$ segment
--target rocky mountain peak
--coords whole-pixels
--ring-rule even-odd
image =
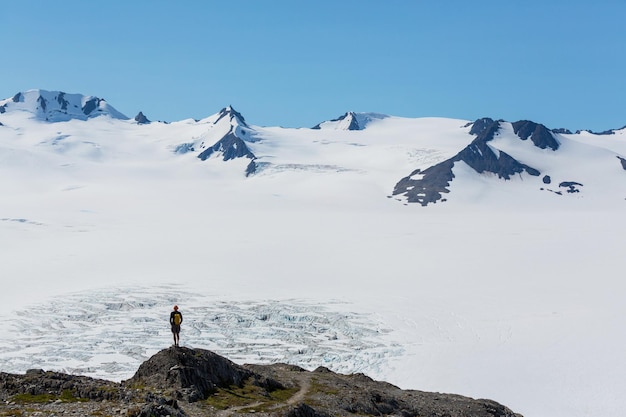
[[[218,114],[217,120],[215,122],[216,125],[220,120],[224,119],[230,121],[231,125],[236,126],[249,127],[245,121],[245,118],[230,105],[221,110]]]
[[[126,120],[128,118],[111,106],[102,98],[91,96],[86,96],[79,94],[70,94],[60,91],[51,91],[35,89],[24,92],[19,92],[9,99],[0,100],[0,112],[23,111],[31,113],[35,118],[46,121],[52,122],[67,121],[73,119],[86,120],[90,118],[107,115],[113,118]]]
[[[338,118],[318,124],[312,128],[317,130],[322,129],[349,130],[361,130],[362,128],[359,124],[358,119],[356,113],[351,111],[346,113]]]
[[[543,125],[526,120],[523,120],[512,123],[514,131],[522,140],[526,140],[530,138],[534,145],[542,149],[548,148],[555,151],[559,148],[560,144],[556,139],[551,131]]]
[[[203,161],[220,154],[223,160],[227,161],[239,158],[248,158],[250,161],[245,172],[246,177],[252,174],[256,171],[256,157],[245,142],[254,140],[250,137],[253,130],[245,121],[244,117],[231,106],[227,106],[209,119],[213,126],[210,132],[205,136],[193,143],[183,143],[176,148],[176,153],[182,153],[200,151],[197,157]]]
[[[349,130],[353,131],[365,129],[370,122],[386,118],[390,116],[378,113],[359,113],[350,111],[337,118],[317,124],[317,125],[311,128],[317,130],[323,129],[326,130]]]
[[[134,120],[139,124],[148,124],[152,122],[140,111],[135,117]]]
[[[450,184],[455,177],[453,170],[456,163],[463,162],[479,174],[486,173],[496,174],[499,179],[509,180],[513,175],[525,173],[535,177],[541,174],[539,170],[520,162],[507,153],[493,148],[487,143],[492,141],[501,128],[502,122],[487,118],[483,118],[475,121],[471,126],[469,133],[477,136],[472,142],[453,157],[430,167],[424,170],[418,169],[402,179],[395,186],[393,195],[404,195],[408,202],[416,202],[424,206],[439,201],[447,201],[443,197],[444,193],[449,193]],[[550,131],[541,125],[526,121],[513,123],[514,132],[522,141],[530,138],[537,147],[544,149],[548,146],[555,151],[558,147],[558,143]]]

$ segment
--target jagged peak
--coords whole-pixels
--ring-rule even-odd
[[[472,123],[468,123],[465,127],[471,127],[469,134],[477,136],[473,143],[482,143],[486,142],[491,141],[499,130],[501,126],[502,121],[496,120],[489,118],[481,118]]]
[[[530,138],[533,143],[538,147],[542,149],[550,148],[555,151],[559,148],[560,144],[552,132],[543,125],[527,120],[523,120],[512,123],[515,134],[523,140]]]
[[[350,111],[337,118],[319,123],[311,128],[317,130],[321,129],[344,130],[363,130],[371,121],[388,117],[387,115],[376,113],[359,113]]]
[[[231,124],[234,126],[238,125],[244,127],[249,127],[246,122],[244,117],[238,112],[230,105],[220,110],[220,111],[217,115],[217,118],[214,123],[217,124],[221,120],[227,117]]]
[[[465,127],[471,126],[470,132],[468,132],[472,135],[479,135],[495,123],[493,119],[487,117],[481,118],[473,122],[467,124]]]
[[[549,148],[556,151],[561,145],[554,135],[557,133],[540,124],[527,120],[521,120],[516,122],[511,123],[514,133],[522,140],[526,140],[530,138],[534,145],[542,149]],[[476,141],[486,142],[492,140],[494,136],[498,131],[504,121],[500,120],[495,120],[486,117],[467,124],[465,127],[471,126],[470,134],[477,136]]]
[[[141,110],[135,117],[134,119],[137,123],[138,124],[150,124],[151,122],[143,113]]]

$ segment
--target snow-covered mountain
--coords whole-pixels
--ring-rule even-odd
[[[128,118],[107,103],[106,100],[92,96],[86,96],[79,94],[69,94],[58,91],[48,91],[35,89],[17,93],[11,98],[0,100],[0,114],[17,111],[24,111],[31,114],[38,119],[53,122],[67,121],[73,119],[86,120],[90,118],[106,115],[116,119],[126,120]]]
[[[143,360],[171,343],[167,319],[172,305],[178,304],[186,317],[180,341],[187,346],[209,348],[238,362],[285,362],[311,368],[322,365],[341,372],[360,372],[407,388],[495,399],[530,417],[622,416],[626,373],[622,266],[626,243],[626,129],[602,133],[554,131],[534,121],[464,120],[441,118],[410,118],[351,112],[312,128],[267,127],[252,123],[229,106],[200,120],[189,119],[166,123],[150,120],[149,113],[128,119],[99,98],[34,90],[0,101],[0,302],[5,330],[0,346],[0,370],[14,372],[39,367],[117,379],[128,378]]]
[[[203,161],[215,155],[219,155],[223,161],[227,161],[238,158],[246,158],[251,160],[246,169],[246,175],[254,174],[256,167],[255,162],[256,157],[250,150],[246,143],[254,140],[253,135],[253,130],[247,125],[243,116],[230,106],[224,108],[218,113],[203,120],[202,123],[206,123],[208,127],[207,132],[200,137],[191,142],[181,144],[176,147],[176,153],[197,152],[197,157]]]
[[[229,106],[202,120],[175,123],[177,130],[163,123],[152,124],[151,137],[158,137],[173,150],[172,155],[193,155],[202,161],[213,159],[228,161],[242,159],[247,161],[241,173],[247,176],[278,169],[283,172],[305,169],[342,172],[359,171],[375,181],[380,181],[386,192],[378,198],[394,196],[394,200],[424,205],[459,200],[461,192],[470,199],[508,187],[523,200],[547,193],[589,200],[613,200],[621,203],[626,195],[624,184],[626,165],[625,129],[605,132],[601,136],[588,132],[569,133],[565,130],[552,131],[544,126],[531,121],[504,122],[485,118],[473,122],[444,119],[405,119],[373,113],[347,113],[336,119],[320,123],[311,129],[290,129],[249,126],[240,113]],[[146,129],[136,129],[129,126],[150,124],[149,119],[141,112],[132,121],[98,97],[39,90],[31,90],[0,101],[0,121],[5,127],[0,138],[12,137],[10,132],[30,132],[38,146],[46,142],[56,150],[66,147],[73,141],[82,141],[82,145],[101,150],[105,145],[93,140],[93,134],[81,140],[81,135],[62,130],[56,125],[47,128],[38,125],[36,134],[29,118],[11,119],[17,113],[31,115],[32,119],[47,122],[78,120],[86,121],[97,116],[108,116],[113,124],[105,126],[107,130],[133,141],[144,135]],[[345,152],[336,152],[338,146],[351,149]],[[135,156],[140,159],[148,158],[148,152]],[[353,163],[352,158],[361,158],[362,163]],[[100,128],[92,124],[90,131]],[[385,177],[395,171],[395,177]],[[163,146],[155,142],[154,147]]]
[[[329,121],[325,121],[316,125],[311,129],[323,129],[346,130],[362,130],[366,128],[368,123],[374,120],[383,119],[388,116],[382,114],[372,113],[362,113],[348,112],[338,118]]]
[[[453,157],[425,169],[419,168],[397,183],[393,195],[403,195],[411,202],[417,202],[423,205],[447,200],[442,195],[450,192],[450,188],[459,172],[474,178],[481,176],[494,176],[501,180],[510,181],[516,178],[532,184],[536,190],[551,192],[558,195],[580,193],[586,196],[601,194],[610,195],[617,191],[617,195],[621,197],[623,192],[622,184],[626,176],[623,154],[607,149],[599,149],[592,139],[582,143],[572,140],[572,135],[554,133],[542,125],[529,121],[520,121],[513,123],[488,119],[481,119],[471,124],[469,134],[476,137],[473,141]],[[626,139],[621,132],[613,132],[618,134],[617,146]]]

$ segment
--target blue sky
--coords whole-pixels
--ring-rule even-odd
[[[530,119],[553,128],[604,130],[626,126],[626,1],[528,0],[447,1],[443,0],[327,1],[268,0],[210,1],[124,1],[92,2],[72,0],[59,1],[0,1],[1,53],[0,98],[7,98],[19,91],[36,88],[99,96],[131,118],[140,110],[153,120],[176,120],[205,117],[230,104],[243,114],[249,123],[267,126],[309,127],[349,111],[369,111],[407,117],[439,116],[472,120],[484,116],[512,121]]]

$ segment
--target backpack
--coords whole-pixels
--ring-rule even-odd
[[[182,317],[181,313],[177,312],[175,312],[173,316],[173,321],[174,325],[180,325],[182,321]]]

